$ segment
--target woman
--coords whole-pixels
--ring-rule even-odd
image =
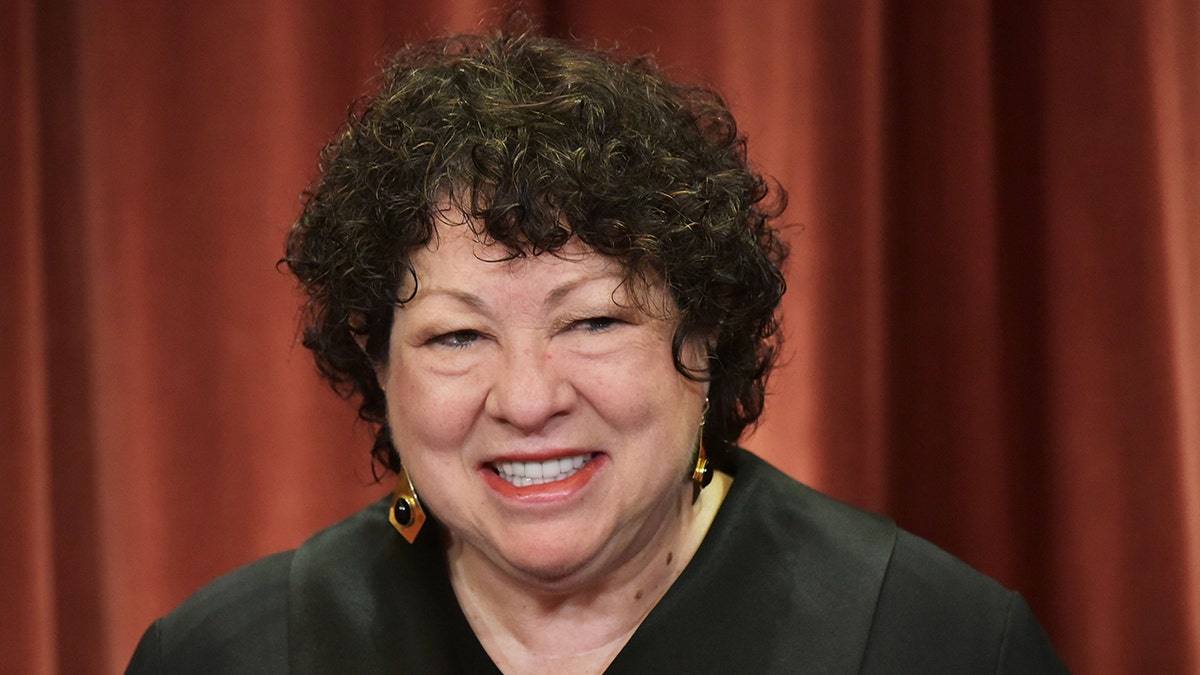
[[[386,67],[379,92],[364,102],[323,156],[322,173],[289,237],[286,262],[308,293],[305,343],[339,393],[360,400],[360,416],[378,430],[373,457],[397,476],[396,495],[286,551],[217,580],[146,631],[129,672],[691,673],[862,672],[1060,672],[1062,666],[1021,598],[887,521],[819,496],[734,445],[762,410],[765,381],[775,358],[784,247],[770,223],[784,203],[747,164],[734,121],[715,93],[665,82],[653,65],[526,35],[451,38],[405,49]]]

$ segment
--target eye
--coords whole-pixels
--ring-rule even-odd
[[[470,345],[480,339],[481,335],[478,331],[472,330],[458,330],[435,336],[428,341],[428,344],[455,349],[462,349]]]
[[[572,323],[572,327],[591,333],[596,333],[605,331],[621,323],[621,320],[610,316],[598,316],[577,320]]]

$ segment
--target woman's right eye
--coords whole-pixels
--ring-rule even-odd
[[[438,335],[429,340],[429,344],[455,349],[462,349],[477,341],[481,336],[479,332],[472,330],[458,330]]]

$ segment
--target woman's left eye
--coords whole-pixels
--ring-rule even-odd
[[[607,330],[620,323],[620,320],[613,317],[604,316],[581,319],[573,322],[573,326],[581,329],[587,332],[601,332]]]

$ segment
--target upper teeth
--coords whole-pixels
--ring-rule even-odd
[[[566,457],[538,462],[515,462],[505,461],[492,464],[500,477],[517,486],[533,485],[552,482],[565,479],[577,471],[590,460],[591,455],[579,455],[571,457]]]

